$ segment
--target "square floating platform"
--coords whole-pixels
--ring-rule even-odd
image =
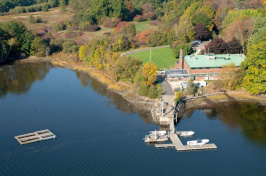
[[[50,130],[46,129],[46,130],[37,131],[32,133],[25,134],[17,136],[15,136],[15,138],[21,145],[37,142],[53,139],[57,138],[55,137],[57,136],[53,134]]]

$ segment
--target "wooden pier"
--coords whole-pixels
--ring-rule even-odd
[[[178,134],[169,134],[169,138],[171,139],[172,143],[168,144],[155,144],[155,147],[158,148],[174,148],[178,151],[182,151],[199,150],[216,149],[217,149],[217,146],[216,145],[212,143],[213,144],[205,144],[201,146],[199,145],[183,145],[178,136],[176,135]]]
[[[53,134],[50,130],[46,129],[46,130],[37,131],[32,133],[25,134],[17,136],[15,136],[15,139],[22,145],[36,142],[48,140],[57,138],[55,137],[57,136]]]

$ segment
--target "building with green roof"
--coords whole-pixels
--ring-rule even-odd
[[[239,67],[244,60],[245,59],[245,55],[241,54],[218,54],[198,55],[191,55],[183,56],[181,50],[180,54],[179,63],[177,64],[177,68],[183,70],[183,69],[187,70],[189,75],[195,79],[198,80],[208,80],[217,79],[219,75],[222,71],[222,67],[225,65],[231,64],[231,63],[235,64],[235,66]]]

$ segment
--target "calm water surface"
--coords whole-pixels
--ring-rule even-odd
[[[265,175],[266,169],[266,110],[253,103],[223,103],[211,108],[188,110],[180,123],[175,126],[179,130],[194,130],[196,135],[192,138],[182,138],[183,144],[188,140],[200,138],[207,138],[218,146],[217,150],[182,152],[178,152],[173,149],[157,149],[152,145],[145,144],[142,139],[147,132],[155,129],[159,129],[159,125],[153,124],[149,112],[140,112],[119,95],[111,91],[107,91],[105,86],[83,73],[60,68],[54,68],[47,64],[16,64],[0,67],[0,169],[0,176],[48,175],[170,175]],[[20,146],[13,136],[44,129],[49,129],[57,135],[58,139]]]

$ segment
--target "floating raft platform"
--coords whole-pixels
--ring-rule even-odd
[[[46,130],[37,131],[32,133],[25,134],[17,136],[15,136],[15,138],[21,145],[28,144],[36,142],[44,141],[52,139],[55,139],[56,137],[57,136],[53,134],[50,130],[46,129]]]
[[[155,147],[158,148],[167,148],[172,147],[176,149],[178,151],[182,151],[199,150],[216,149],[217,149],[217,146],[214,144],[213,143],[209,144],[205,144],[201,146],[199,145],[183,145],[182,143],[176,134],[170,134],[169,136],[170,140],[171,138],[172,144],[155,144]]]

